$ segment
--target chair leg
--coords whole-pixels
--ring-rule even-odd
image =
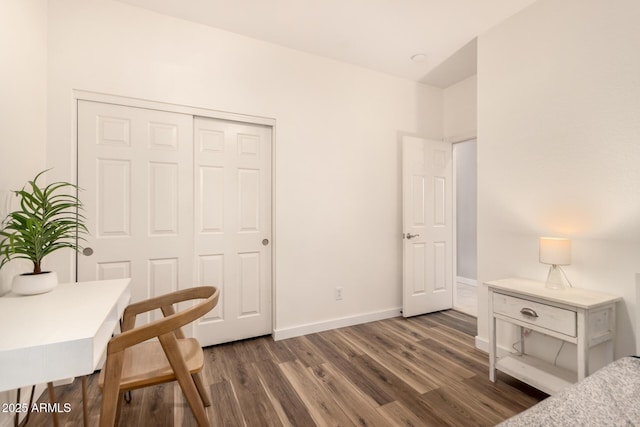
[[[193,379],[183,359],[175,337],[172,332],[158,337],[160,341],[178,382],[197,421],[199,427],[206,427],[210,426],[206,412]]]
[[[124,355],[124,351],[117,353],[109,354],[105,365],[103,369],[105,369],[105,376],[104,380],[102,402],[100,416],[100,427],[112,427],[116,425],[117,410],[121,394],[119,389]]]
[[[186,377],[184,373],[176,373],[177,379],[197,422],[200,427],[210,426],[204,406],[193,380],[187,369]]]
[[[206,387],[202,378],[202,372],[198,372],[193,374],[192,373],[192,377],[197,389],[204,406],[206,407],[211,406],[211,399],[209,391],[207,387]]]

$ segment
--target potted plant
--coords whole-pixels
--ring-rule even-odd
[[[41,187],[38,180],[47,170],[39,173],[20,190],[14,192],[20,200],[20,208],[8,214],[2,223],[0,234],[0,268],[13,259],[27,259],[33,263],[33,272],[14,277],[11,290],[20,294],[35,294],[50,291],[57,285],[57,276],[55,272],[42,272],[42,259],[55,251],[65,248],[69,248],[77,251],[81,249],[80,243],[87,232],[82,213],[82,204],[76,194],[78,189],[76,185],[66,182],[57,182]]]

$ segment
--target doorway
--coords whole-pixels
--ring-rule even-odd
[[[477,317],[477,177],[477,139],[471,139],[453,144],[455,219],[455,245],[456,249],[455,264],[455,279],[453,304],[454,309]]]

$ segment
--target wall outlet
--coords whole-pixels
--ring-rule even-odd
[[[335,290],[335,300],[342,300],[343,298],[343,288],[341,287],[336,287]]]

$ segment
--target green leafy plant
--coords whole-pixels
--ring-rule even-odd
[[[70,248],[77,251],[81,249],[80,243],[87,232],[82,213],[83,207],[79,198],[75,195],[78,189],[76,185],[65,182],[55,182],[44,187],[40,186],[37,181],[47,170],[39,173],[20,190],[14,192],[20,199],[20,209],[8,214],[3,223],[0,232],[0,268],[13,259],[27,259],[33,263],[33,274],[41,274],[41,264],[44,257],[59,249]]]

